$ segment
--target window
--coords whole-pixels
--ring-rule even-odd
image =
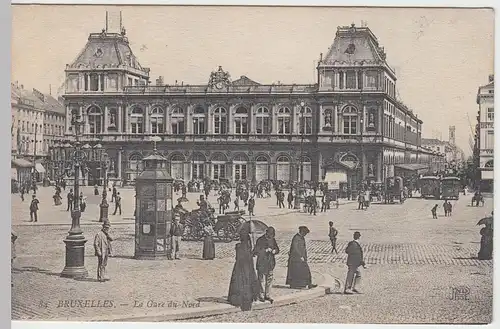
[[[202,179],[204,178],[204,174],[205,158],[202,154],[196,153],[193,155],[192,162],[192,178],[195,179]]]
[[[128,78],[128,86],[132,86],[133,84],[133,79],[132,78]]]
[[[194,109],[193,118],[193,133],[196,135],[204,135],[205,133],[205,111],[203,107],[199,106]]]
[[[256,133],[259,134],[270,134],[271,132],[270,118],[269,109],[265,107],[260,107],[257,109],[256,118]]]
[[[346,89],[356,89],[356,73],[354,70],[350,70],[346,72]]]
[[[227,134],[227,110],[221,107],[219,107],[215,109],[214,114],[214,133],[217,134]]]
[[[269,162],[267,158],[263,155],[260,155],[256,158],[255,163],[256,161],[255,168],[255,178],[257,182],[259,182],[270,179],[269,178]]]
[[[88,119],[89,129],[91,134],[97,134],[102,133],[103,128],[102,115],[102,110],[95,106],[91,106],[88,110]],[[53,131],[53,125],[52,126],[51,124],[49,129],[51,135]]]
[[[494,121],[494,108],[488,108],[487,111],[487,120],[490,121]]]
[[[183,156],[179,154],[175,154],[171,156],[170,165],[170,173],[172,178],[175,179],[183,179],[183,164],[184,160],[185,160]]]
[[[355,107],[351,106],[346,106],[343,111],[343,130],[344,134],[357,134],[357,127],[358,117],[357,110]]]
[[[179,135],[181,135],[185,133],[185,118],[183,109],[177,107],[173,109],[171,117],[171,122],[172,134]]]
[[[144,131],[144,111],[143,109],[139,107],[135,107],[132,111],[130,118],[131,128],[131,133],[134,134],[142,134]]]
[[[299,114],[301,115],[300,122],[300,134],[311,135],[312,133],[312,111],[310,107],[306,107],[303,109],[303,113]]]
[[[99,91],[99,85],[100,79],[98,74],[90,74],[89,83],[90,83],[89,88],[90,91]]]
[[[248,111],[247,109],[243,107],[239,107],[236,111],[234,120],[235,130],[235,134],[247,134],[248,132]]]
[[[291,132],[291,110],[287,107],[283,107],[279,109],[278,114],[277,125],[278,125],[277,129],[279,135],[289,135]]]
[[[290,159],[286,156],[279,156],[277,159],[277,163],[276,176],[277,180],[282,181],[289,181],[290,179]]]
[[[226,178],[226,168],[225,168],[227,161],[227,159],[224,154],[218,153],[212,157],[212,167],[213,179],[221,179]]]
[[[494,149],[494,131],[492,130],[488,130],[486,133],[485,145],[485,149]]]
[[[378,72],[376,71],[367,71],[366,74],[366,87],[369,88],[377,88],[378,82]]]
[[[164,133],[164,109],[158,106],[152,109],[151,114],[151,133],[154,134],[160,134]]]
[[[247,167],[248,159],[245,155],[241,154],[237,154],[233,159],[234,169],[234,176],[235,180],[246,180],[247,178]]]
[[[344,72],[339,72],[339,89],[344,89]]]

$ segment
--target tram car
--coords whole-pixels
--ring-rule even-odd
[[[440,199],[441,193],[441,182],[439,177],[433,176],[424,176],[419,179],[419,184],[421,196],[423,198],[429,198]]]
[[[457,200],[459,199],[459,195],[462,188],[460,179],[457,177],[445,177],[441,179],[441,195],[442,199],[448,200],[449,199],[453,199]]]

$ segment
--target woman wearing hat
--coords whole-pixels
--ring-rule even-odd
[[[307,252],[306,248],[305,237],[310,231],[306,226],[299,226],[299,232],[293,237],[290,249],[288,263],[288,267],[286,283],[290,288],[295,289],[305,288],[306,287],[310,289],[315,287],[318,285],[312,284],[312,278],[310,269],[307,262]]]

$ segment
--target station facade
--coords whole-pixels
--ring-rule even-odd
[[[98,143],[104,146],[111,160],[109,175],[125,184],[131,184],[142,170],[141,159],[152,152],[151,136],[158,136],[163,140],[157,143],[158,151],[168,159],[168,168],[172,177],[186,181],[202,178],[257,181],[270,179],[288,181],[327,181],[334,185],[355,186],[364,179],[380,182],[393,175],[397,166],[408,169],[423,168],[433,160],[435,153],[421,147],[422,121],[396,97],[396,74],[387,63],[385,51],[369,28],[352,26],[338,27],[333,44],[325,56],[321,54],[317,68],[317,81],[313,84],[263,84],[244,76],[234,80],[221,66],[208,75],[207,83],[203,85],[176,84],[167,86],[160,77],[151,83],[149,69],[141,66],[131,49],[124,29],[90,34],[88,41],[74,62],[66,67],[65,105],[66,109],[66,138],[73,139],[72,116],[80,116],[84,122],[82,141],[91,145]],[[89,182],[103,176],[98,163],[94,169],[87,172]]]

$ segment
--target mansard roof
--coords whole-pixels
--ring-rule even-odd
[[[386,65],[389,70],[393,73],[393,71],[386,62],[386,54],[383,47],[380,46],[376,37],[368,27],[357,27],[353,24],[349,26],[338,27],[336,35],[333,44],[329,49],[321,64],[327,65],[344,64],[361,64]]]
[[[126,68],[131,68],[145,76],[149,76],[149,69],[142,67],[130,47],[128,39],[125,35],[125,30],[120,33],[109,33],[104,30],[100,33],[91,33],[85,46],[72,64],[68,65],[67,68],[72,69],[117,68],[121,67]]]

